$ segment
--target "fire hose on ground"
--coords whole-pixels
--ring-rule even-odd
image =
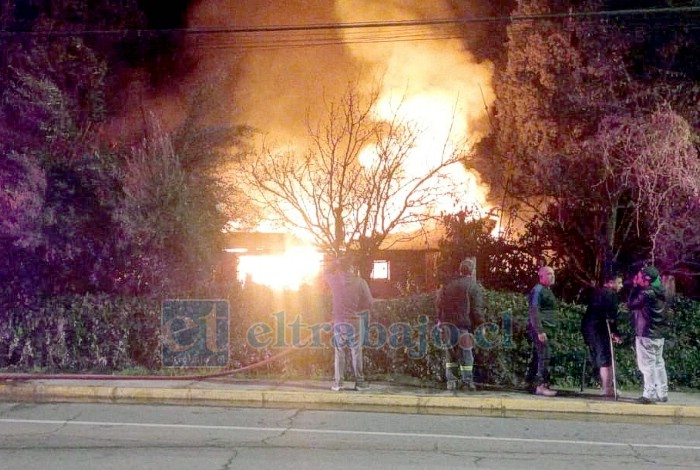
[[[151,375],[121,375],[99,374],[34,374],[28,373],[6,374],[0,374],[0,381],[17,380],[17,381],[26,380],[173,380],[192,381],[203,380],[222,377],[245,372],[261,367],[281,358],[291,353],[300,350],[297,348],[290,348],[286,350],[258,362],[234,369],[230,369],[210,374],[185,375],[177,376]]]

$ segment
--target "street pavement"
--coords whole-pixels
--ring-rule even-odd
[[[636,402],[639,392],[623,391],[617,400],[599,398],[597,390],[559,389],[558,396],[551,398],[536,396],[521,390],[507,390],[483,387],[473,392],[459,390],[455,391],[387,381],[373,382],[368,390],[357,391],[352,389],[353,383],[348,382],[348,388],[336,393],[330,390],[330,381],[316,380],[290,380],[244,379],[228,376],[193,379],[105,376],[91,376],[87,379],[68,376],[53,379],[46,376],[33,377],[27,374],[1,374],[0,379],[0,402],[50,402],[175,404],[262,407],[291,407],[309,409],[333,409],[433,414],[559,418],[602,419],[613,421],[648,421],[700,425],[700,393],[670,392],[668,403],[642,404]]]

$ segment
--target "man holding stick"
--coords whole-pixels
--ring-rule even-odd
[[[621,275],[611,274],[604,279],[604,285],[595,289],[581,322],[581,329],[585,342],[589,349],[592,366],[599,370],[602,397],[615,397],[616,393],[614,382],[614,359],[613,343],[619,344],[621,339],[617,329],[619,302],[619,292],[623,285]]]

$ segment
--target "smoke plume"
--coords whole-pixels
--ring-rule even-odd
[[[432,40],[445,35],[444,26],[415,26],[396,28],[337,29],[300,31],[279,31],[213,35],[193,40],[192,46],[199,59],[200,73],[215,76],[226,75],[228,86],[221,90],[220,103],[227,103],[231,118],[250,125],[283,141],[305,132],[304,122],[307,109],[313,116],[325,97],[332,99],[347,88],[348,83],[359,76],[367,87],[381,79],[386,94],[399,93],[409,98],[418,96],[445,100],[465,122],[471,142],[477,141],[489,131],[484,109],[494,98],[491,86],[492,66],[487,62],[477,63],[452,25],[449,39]],[[449,19],[453,14],[445,0],[423,1],[325,0],[202,0],[189,11],[189,28],[237,28],[436,19]]]

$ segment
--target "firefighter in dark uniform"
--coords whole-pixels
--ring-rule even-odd
[[[445,371],[448,390],[456,390],[460,379],[463,386],[468,390],[475,390],[473,369],[474,365],[473,349],[474,345],[474,331],[483,321],[483,288],[477,281],[475,277],[476,262],[474,258],[467,258],[459,265],[459,276],[451,280],[438,290],[436,300],[438,321],[443,335],[449,335],[449,342],[443,343],[448,346],[445,352]]]

